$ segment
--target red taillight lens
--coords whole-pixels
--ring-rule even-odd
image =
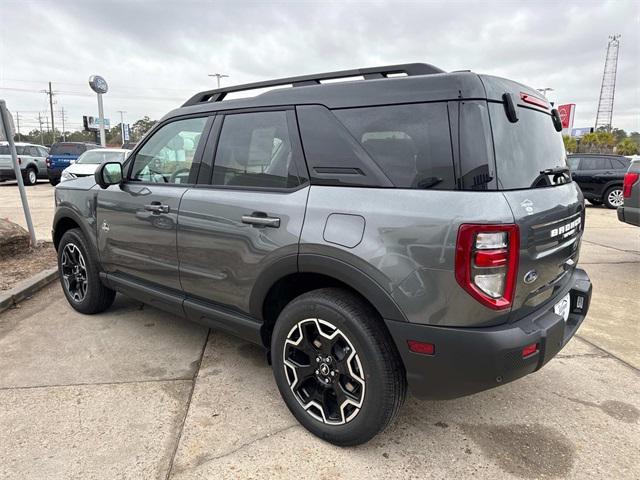
[[[410,351],[426,355],[434,355],[435,351],[435,345],[431,343],[412,340],[408,340],[407,343]]]
[[[523,348],[522,353],[522,358],[526,358],[538,352],[539,348],[539,344],[535,343],[534,343]]]
[[[636,183],[640,175],[639,173],[631,172],[625,173],[623,184],[623,198],[630,198],[633,185]]]
[[[519,255],[519,230],[517,225],[513,224],[489,225],[464,224],[459,227],[456,247],[455,274],[458,284],[473,297],[487,307],[498,310],[509,308],[513,299],[517,274]]]

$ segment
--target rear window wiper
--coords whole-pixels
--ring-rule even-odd
[[[540,171],[539,173],[542,175],[549,175],[556,174],[569,173],[570,169],[566,166],[555,166],[557,167],[548,168]]]

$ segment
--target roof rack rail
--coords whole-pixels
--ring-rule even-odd
[[[233,86],[200,92],[189,99],[181,106],[185,107],[205,102],[215,102],[222,101],[228,93],[288,85],[295,87],[314,85],[319,85],[322,80],[331,80],[358,76],[362,76],[365,80],[385,78],[391,75],[404,74],[410,76],[446,73],[442,70],[429,64],[419,63],[403,64],[340,71],[284,78]]]

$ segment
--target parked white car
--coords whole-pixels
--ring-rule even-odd
[[[62,172],[60,180],[62,182],[85,176],[89,176],[93,175],[97,167],[104,162],[118,162],[123,163],[126,159],[131,150],[125,149],[106,148],[104,149],[97,149],[89,150],[84,153],[73,163]]]

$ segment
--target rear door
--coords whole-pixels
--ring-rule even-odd
[[[531,312],[545,302],[556,297],[568,283],[578,260],[580,239],[582,235],[584,216],[582,195],[575,182],[571,182],[568,174],[546,174],[542,172],[548,169],[566,167],[566,156],[561,136],[554,128],[551,115],[542,109],[518,107],[519,120],[515,123],[508,122],[503,104],[490,102],[489,107],[494,141],[498,187],[502,191],[510,206],[520,233],[520,255],[515,295],[511,319],[515,320]]]
[[[249,312],[250,294],[259,277],[273,265],[282,261],[296,266],[299,240],[306,206],[308,183],[293,109],[231,113],[217,116],[214,128],[206,148],[197,185],[186,192],[182,198],[178,222],[178,253],[182,288],[189,296],[224,305],[240,311]]]
[[[207,129],[211,125],[207,116],[177,119],[167,122],[156,129],[133,155],[127,165],[126,180],[122,183],[97,192],[97,233],[101,262],[106,272],[126,277],[137,282],[156,284],[174,290],[180,290],[176,236],[178,212],[181,198],[197,176],[197,171]]]

